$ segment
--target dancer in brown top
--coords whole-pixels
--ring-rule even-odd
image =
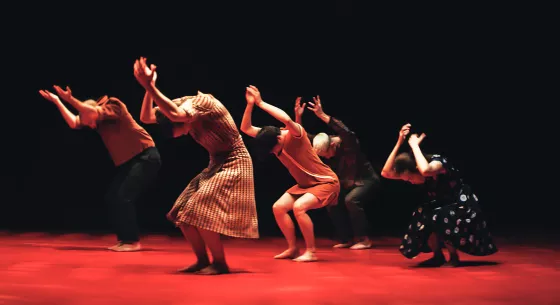
[[[315,241],[312,221],[306,213],[308,210],[321,208],[331,204],[336,204],[340,188],[338,177],[328,166],[323,163],[314,151],[303,127],[295,122],[282,110],[263,101],[257,87],[249,86],[246,92],[247,105],[241,125],[241,130],[250,136],[255,138],[261,159],[270,153],[274,154],[288,170],[297,184],[286,191],[273,206],[273,211],[277,222],[288,243],[288,249],[274,257],[278,259],[292,258],[296,261],[303,262],[317,261],[317,257],[315,253]],[[282,129],[272,126],[267,126],[260,128],[252,125],[251,117],[254,104],[285,124],[286,128]],[[294,224],[288,214],[288,210],[292,210],[299,225],[306,243],[306,252],[298,257]]]
[[[54,86],[58,96],[46,90],[38,91],[42,96],[56,105],[67,123],[73,129],[79,129],[85,127],[96,130],[100,135],[118,170],[107,192],[106,198],[112,213],[112,218],[118,240],[117,244],[108,249],[121,252],[137,251],[141,249],[135,211],[135,204],[146,188],[157,178],[157,174],[161,165],[160,156],[151,137],[132,117],[128,111],[126,105],[116,98],[104,96],[97,101],[92,100],[80,101],[73,96],[69,86],[64,90],[58,86]],[[61,101],[59,96],[79,111],[79,115],[73,115]]]
[[[141,58],[134,64],[134,73],[137,80],[146,90],[141,118],[144,123],[158,123],[169,128],[172,135],[176,137],[188,134],[208,151],[210,158],[209,166],[193,179],[179,197],[168,215],[168,219],[181,229],[186,239],[190,242],[197,259],[196,263],[178,271],[208,275],[223,274],[229,271],[219,234],[243,238],[258,238],[258,228],[255,199],[252,161],[233,119],[223,104],[211,95],[199,93],[195,96],[187,96],[173,100],[169,99],[158,90],[155,85],[156,74],[154,65],[148,68],[145,58]],[[206,250],[207,245],[214,259],[211,265]],[[152,100],[159,106],[153,107]]]

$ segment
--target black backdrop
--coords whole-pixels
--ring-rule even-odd
[[[134,14],[119,26],[74,13],[70,18],[61,13],[35,11],[33,30],[18,28],[11,31],[12,47],[6,49],[4,66],[9,78],[3,124],[5,136],[2,181],[4,195],[0,209],[0,228],[19,230],[110,231],[103,194],[115,170],[96,132],[69,130],[55,107],[38,95],[38,89],[51,89],[53,84],[70,85],[78,99],[93,98],[106,94],[121,98],[137,119],[144,91],[134,78],[131,68],[135,59],[142,55],[158,66],[160,89],[171,98],[194,94],[199,90],[212,93],[225,104],[239,125],[244,108],[244,88],[250,84],[258,86],[266,100],[292,114],[295,96],[303,96],[306,101],[319,93],[325,112],[341,119],[359,135],[365,152],[379,170],[394,145],[399,128],[410,121],[414,131],[428,133],[422,146],[428,152],[445,154],[462,170],[484,205],[484,209],[496,230],[511,228],[557,228],[552,213],[537,213],[549,204],[523,194],[530,182],[515,163],[522,154],[508,136],[520,130],[515,103],[526,103],[519,94],[520,83],[532,81],[525,73],[529,66],[515,29],[493,21],[452,23],[450,15],[444,24],[421,18],[410,20],[398,19],[366,26],[358,22],[358,9],[348,1],[307,8],[309,22],[285,20],[269,28],[258,22],[250,23],[246,29],[233,28],[233,22],[212,23],[220,29],[191,21],[181,26],[153,28],[166,17],[153,17],[141,25],[134,25]],[[207,153],[189,137],[165,141],[155,126],[145,126],[154,137],[164,162],[158,182],[138,207],[138,216],[143,232],[178,232],[165,219],[165,214],[186,185],[208,162]],[[403,182],[383,180],[383,189],[378,199],[368,206],[368,213],[375,233],[400,232],[409,220],[411,210],[418,204],[418,189]],[[255,163],[256,193],[261,235],[279,235],[271,211],[272,204],[294,182],[279,162],[273,158],[266,163]],[[311,212],[319,235],[331,235],[332,227],[325,210]],[[325,131],[327,127],[310,112],[306,112],[303,125],[312,132]],[[254,124],[279,124],[259,109],[254,115]],[[329,21],[314,22],[313,11],[318,9],[332,17]]]

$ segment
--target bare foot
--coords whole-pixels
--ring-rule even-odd
[[[123,243],[116,247],[113,247],[109,249],[116,252],[132,252],[141,251],[142,249],[142,247],[140,243],[138,242],[130,244],[125,244]]]
[[[357,243],[350,247],[351,250],[361,250],[368,249],[372,247],[372,242],[368,239],[366,239],[362,241]]]
[[[294,248],[295,249],[288,249],[281,253],[275,256],[274,255],[274,259],[291,259],[295,258],[298,254],[298,250]]]
[[[187,267],[180,269],[177,270],[177,272],[184,273],[194,273],[199,271],[209,266],[211,264],[208,262],[196,262],[196,263]]]
[[[314,252],[310,251],[306,251],[304,254],[294,259],[293,260],[293,261],[298,262],[310,262],[317,261],[318,259]]]
[[[333,248],[348,248],[352,246],[352,243],[348,242],[346,243],[339,243],[334,245]]]
[[[197,272],[196,273],[196,274],[201,275],[215,275],[226,274],[230,273],[229,268],[226,264],[218,263],[214,263],[210,265]]]

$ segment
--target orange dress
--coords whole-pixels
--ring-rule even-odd
[[[276,156],[287,169],[295,180],[297,184],[290,188],[286,192],[292,195],[302,195],[306,193],[311,193],[320,200],[322,206],[333,205],[337,204],[340,191],[339,179],[330,167],[323,163],[315,152],[304,128],[298,124],[301,130],[301,135],[298,137],[294,137],[291,132],[287,133],[282,150]]]

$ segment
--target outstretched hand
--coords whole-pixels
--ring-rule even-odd
[[[296,117],[300,117],[303,115],[306,105],[306,103],[301,104],[301,97],[297,97],[295,103],[294,111]]]
[[[43,98],[44,98],[56,104],[59,103],[61,103],[60,98],[56,95],[52,93],[47,90],[39,90],[39,92]]]
[[[256,86],[250,85],[250,86],[246,88],[246,95],[245,93],[246,100],[248,104],[256,104],[257,106],[262,102],[262,98],[260,93]]]
[[[410,146],[418,146],[423,140],[426,136],[423,132],[419,137],[418,134],[411,134],[409,138],[408,142]]]
[[[324,113],[319,95],[315,96],[317,97],[313,97],[313,101],[315,102],[309,102],[310,107],[309,105],[307,108],[312,111],[319,117],[322,115],[324,115]]]
[[[154,84],[157,77],[157,73],[155,72],[156,66],[152,64],[148,67],[145,57],[142,57],[134,62],[134,75],[138,82],[146,89],[150,84]]]
[[[58,95],[59,96],[65,101],[71,103],[72,101],[72,92],[68,85],[67,87],[66,85],[66,91],[61,88],[60,86],[55,85],[53,86]]]
[[[400,130],[399,133],[399,139],[400,141],[404,141],[406,138],[406,137],[410,132],[411,125],[410,123],[406,123],[408,124],[403,125]]]

